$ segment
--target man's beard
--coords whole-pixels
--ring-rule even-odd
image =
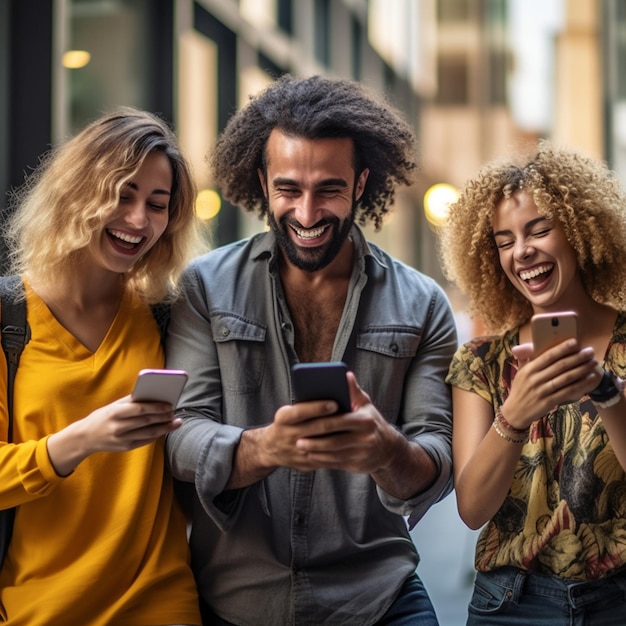
[[[286,216],[282,217],[278,223],[272,212],[268,210],[268,224],[276,236],[278,244],[291,264],[300,269],[309,272],[317,271],[325,267],[333,261],[340,251],[349,234],[355,219],[355,208],[354,205],[350,217],[342,222],[337,218],[325,218],[316,223],[314,229],[328,224],[333,231],[331,240],[322,246],[314,247],[300,247],[295,244],[289,232],[291,229],[289,222],[302,228],[300,224]]]

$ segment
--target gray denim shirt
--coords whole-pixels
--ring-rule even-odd
[[[173,307],[167,342],[167,368],[186,369],[190,377],[176,412],[185,419],[183,425],[167,437],[167,454],[175,478],[195,485],[191,537],[192,563],[201,596],[221,618],[240,625],[373,624],[388,610],[406,579],[414,572],[419,559],[403,516],[409,516],[411,526],[451,489],[451,393],[444,380],[457,342],[453,315],[443,290],[430,278],[395,260],[365,239],[356,225],[351,232],[357,256],[331,359],[345,361],[382,415],[426,450],[438,466],[438,477],[428,490],[405,502],[382,492],[368,475],[324,469],[308,473],[280,468],[260,482],[238,491],[223,492],[232,470],[233,457],[243,430],[269,424],[279,406],[292,402],[290,367],[297,359],[294,349],[294,329],[278,275],[276,242],[270,231],[210,252],[192,263],[185,276],[185,297]]]

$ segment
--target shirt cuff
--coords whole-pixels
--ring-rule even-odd
[[[446,497],[452,490],[452,463],[450,446],[442,442],[439,435],[423,434],[412,439],[430,455],[436,466],[436,479],[427,489],[408,500],[402,500],[389,495],[377,486],[377,490],[382,504],[389,510],[397,514],[408,517],[409,530],[413,528],[426,513],[432,505]]]

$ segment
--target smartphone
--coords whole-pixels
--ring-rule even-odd
[[[167,402],[171,404],[175,407],[181,394],[188,377],[187,372],[182,370],[160,369],[143,369],[139,373],[133,390],[131,396],[133,401],[158,401]]]
[[[351,405],[346,375],[348,368],[344,362],[317,362],[315,363],[300,363],[292,365],[292,384],[295,402],[300,402],[316,400],[335,400],[339,406],[338,413],[347,413],[351,411]]]
[[[578,338],[578,332],[577,315],[573,310],[553,313],[537,314],[531,318],[531,324],[533,347],[533,351],[535,356],[556,345],[569,338]]]

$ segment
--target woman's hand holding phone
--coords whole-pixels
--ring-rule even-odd
[[[567,339],[578,339],[577,314],[569,311],[534,315],[531,319],[532,344],[522,344],[513,348],[513,354],[518,360],[519,368],[514,378],[510,393],[502,407],[507,420],[517,428],[524,429],[556,405],[577,400],[595,386],[597,364],[592,348],[567,345]]]
[[[150,443],[178,427],[182,421],[173,417],[173,410],[186,380],[186,373],[174,370],[143,370],[139,375],[132,394],[97,409],[82,419],[76,421],[57,433],[50,436],[48,440],[48,453],[52,464],[59,475],[68,475],[84,459],[97,452],[121,452],[131,450]]]

